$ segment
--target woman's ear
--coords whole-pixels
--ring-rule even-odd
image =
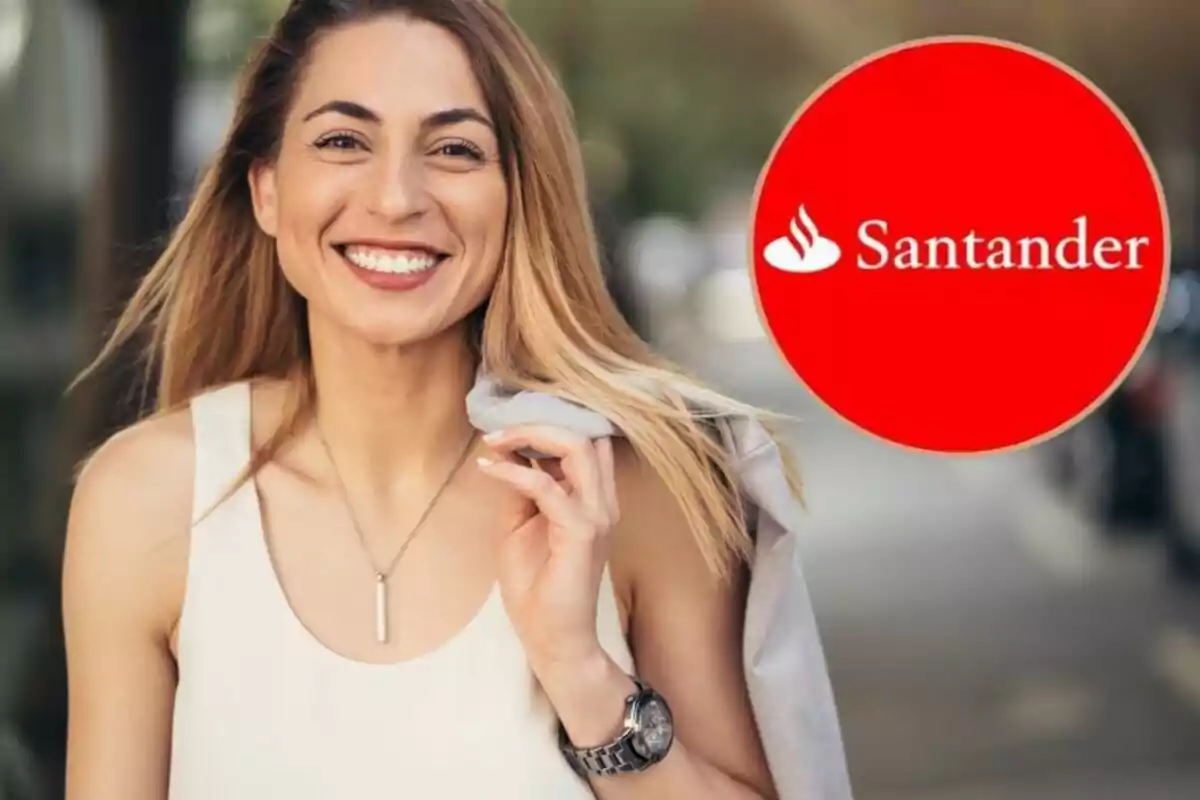
[[[276,169],[274,163],[264,160],[254,161],[249,170],[247,178],[250,190],[254,214],[260,229],[269,236],[274,237],[277,231],[278,197],[276,182]]]

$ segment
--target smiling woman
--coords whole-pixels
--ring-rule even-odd
[[[738,486],[739,457],[724,447],[725,416],[773,416],[704,387],[652,352],[619,317],[602,281],[569,107],[553,76],[502,10],[487,0],[294,0],[248,65],[232,130],[164,254],[142,283],[93,369],[133,338],[145,335],[158,412],[109,440],[83,467],[72,505],[63,580],[70,682],[68,797],[130,800],[354,797],[625,798],[774,796],[775,788],[747,691],[741,648],[751,539]],[[623,436],[594,438],[551,424],[516,425],[480,440],[464,401],[483,380],[495,385],[567,398],[612,420]],[[796,666],[806,675],[824,675],[819,650],[805,649],[817,663]]]

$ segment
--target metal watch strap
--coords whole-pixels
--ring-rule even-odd
[[[568,762],[580,777],[592,775],[610,776],[625,773],[638,771],[646,765],[646,759],[637,754],[631,743],[631,734],[626,734],[616,741],[599,747],[565,749],[564,754]]]
[[[626,730],[616,740],[603,745],[587,748],[578,748],[573,745],[560,722],[559,728],[560,748],[569,764],[578,775],[585,778],[591,775],[611,776],[619,774],[639,771],[648,765],[648,759],[637,753],[632,744],[633,731]],[[647,691],[648,687],[636,677],[630,676],[638,689],[627,698],[627,708],[636,696]]]

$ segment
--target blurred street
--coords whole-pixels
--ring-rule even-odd
[[[807,490],[810,524],[803,544],[806,568],[829,659],[856,791],[859,800],[1179,800],[1196,797],[1200,779],[1200,594],[1169,582],[1153,536],[1106,536],[1095,530],[1038,481],[1033,452],[967,459],[941,457],[900,450],[858,432],[808,396],[762,340],[674,350],[677,358],[743,397],[802,417],[794,437]]]

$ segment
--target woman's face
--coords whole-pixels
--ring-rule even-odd
[[[315,45],[288,115],[277,162],[255,166],[250,177],[256,216],[263,230],[276,238],[279,261],[290,284],[308,300],[315,330],[331,324],[376,345],[397,345],[425,339],[462,320],[488,296],[499,267],[506,227],[507,189],[499,159],[498,140],[464,48],[456,38],[438,26],[396,15],[335,29]]]

